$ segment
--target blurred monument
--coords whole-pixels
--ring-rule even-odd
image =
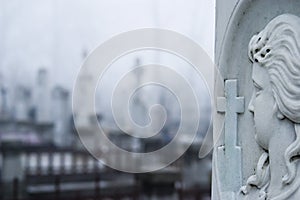
[[[49,76],[48,71],[44,68],[42,68],[38,70],[37,78],[36,93],[36,97],[35,101],[36,107],[36,119],[37,123],[48,123],[51,121],[50,108],[50,93],[49,80]]]
[[[91,106],[87,105],[86,95],[84,94],[93,93],[93,88],[91,88],[92,83],[96,81],[92,71],[85,70],[85,73],[80,73],[80,74],[77,78],[77,82],[80,88],[81,95],[79,98],[80,106],[76,106],[73,111],[74,119],[75,120],[77,125],[76,127],[77,131],[79,131],[85,134],[81,134],[80,136],[85,138],[84,141],[86,141],[85,145],[87,145],[91,148],[93,149],[97,149],[101,147],[103,145],[96,142],[99,140],[95,140],[96,134],[101,137],[99,131],[98,126],[98,122],[92,120],[94,115],[96,115],[95,111],[89,108],[93,106]],[[77,145],[78,147],[82,147],[81,141],[77,140]]]
[[[8,113],[7,96],[7,88],[5,87],[5,83],[4,78],[2,73],[0,73],[0,117],[1,115],[0,120],[2,120],[8,117]]]
[[[73,141],[73,137],[71,135],[70,130],[71,110],[70,105],[69,92],[65,89],[59,86],[57,86],[52,89],[52,117],[54,125],[54,142],[57,146],[61,146],[62,147],[71,145]]]
[[[31,105],[31,93],[30,89],[25,87],[26,86],[17,86],[16,90],[15,99],[14,109],[15,111],[14,115],[15,120],[19,121],[23,121],[25,122],[30,120],[29,117],[29,113]]]

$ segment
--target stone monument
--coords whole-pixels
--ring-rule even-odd
[[[231,200],[235,199],[260,200],[296,200],[300,199],[300,104],[300,1],[294,0],[243,0],[237,1],[233,0],[229,3],[219,0],[217,4],[216,47],[216,55],[215,60],[224,81],[225,89],[216,84],[215,97],[216,108],[214,126],[214,139],[217,143],[214,149],[213,168],[213,200]]]

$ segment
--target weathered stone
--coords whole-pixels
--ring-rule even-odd
[[[225,91],[216,85],[216,99],[217,109],[215,115],[214,126],[220,126],[221,119],[225,118],[224,130],[219,139],[217,130],[214,134],[214,139],[218,141],[214,151],[213,170],[213,193],[212,198],[216,200],[239,199],[300,199],[300,182],[299,173],[300,167],[298,163],[300,148],[299,128],[300,118],[300,107],[298,102],[300,97],[300,1],[292,0],[266,0],[262,1],[246,0],[237,1],[233,0],[227,6],[220,0],[217,4],[216,63],[225,82]],[[237,111],[237,106],[242,106],[241,102],[233,102],[237,99],[224,98],[234,90],[226,86],[231,79],[236,79],[238,92],[234,93],[234,97],[240,96],[245,98],[244,114],[241,107]]]

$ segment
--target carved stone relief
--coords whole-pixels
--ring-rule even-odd
[[[216,145],[214,149],[213,158],[212,200],[300,200],[300,194],[300,63],[300,0],[216,0],[216,39],[215,62],[223,79],[222,84],[215,82],[214,138]]]
[[[245,186],[241,187],[241,193],[240,198],[244,197],[247,199],[268,199],[273,200],[296,199],[300,199],[300,167],[299,163],[300,155],[300,54],[300,18],[294,15],[288,14],[282,14],[270,21],[264,29],[252,37],[248,46],[249,57],[252,63],[252,78],[254,89],[248,108],[253,115],[255,130],[254,136],[256,141],[264,151],[260,157],[257,166],[255,174],[249,177]]]

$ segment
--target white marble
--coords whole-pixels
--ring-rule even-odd
[[[243,199],[261,199],[280,200],[289,199],[293,200],[300,199],[300,179],[299,175],[300,167],[298,161],[300,157],[300,125],[300,106],[299,102],[300,94],[300,1],[294,0],[266,0],[262,1],[246,0],[241,0],[236,4],[236,0],[231,0],[229,6],[217,7],[217,29],[222,31],[216,34],[216,54],[215,61],[225,82],[225,90],[217,85],[215,92],[217,110],[215,114],[214,126],[218,128],[225,118],[224,129],[219,139],[217,129],[214,130],[214,138],[217,142],[214,152],[213,167],[213,189],[212,200]],[[244,97],[245,105],[237,111],[236,106],[240,107],[242,103],[226,97],[233,91],[235,98]],[[229,82],[237,82],[237,91],[226,86]],[[218,6],[223,5],[219,0]]]

